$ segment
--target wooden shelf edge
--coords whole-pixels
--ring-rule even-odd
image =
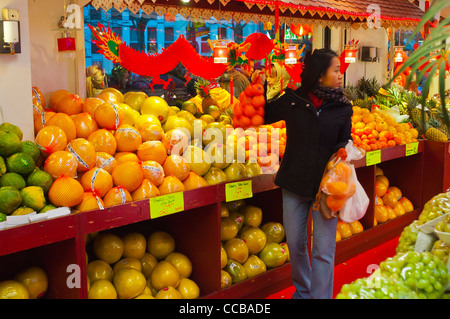
[[[42,221],[38,221],[23,225],[0,230],[0,240],[2,243],[0,251],[0,256],[6,255],[17,252],[69,239],[75,239],[78,234],[78,220],[75,214],[70,214],[72,215],[63,216]]]
[[[346,239],[344,239],[336,243],[336,249],[335,264],[339,264],[348,260],[370,249],[380,245],[400,235],[404,228],[418,218],[421,212],[421,209],[417,209],[411,212],[410,212],[369,229],[365,230]]]
[[[202,297],[202,299],[261,299],[292,285],[291,276],[291,267],[289,261],[279,267],[267,270],[266,272],[238,283],[234,284],[229,287]]]
[[[406,144],[402,144],[404,145],[399,145],[391,147],[381,149],[381,163],[387,161],[400,158],[405,157],[406,149]],[[356,169],[357,168],[367,166],[366,163],[366,156],[365,156],[359,160],[355,161],[352,161],[352,165],[353,163]],[[425,141],[423,140],[418,140],[418,153],[416,154],[422,153],[424,149],[424,145]]]

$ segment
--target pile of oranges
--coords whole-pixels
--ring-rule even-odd
[[[408,198],[404,196],[400,188],[396,186],[390,185],[389,179],[385,176],[383,170],[377,166],[376,172],[375,189],[374,225],[391,220],[414,210],[413,204],[411,202]]]
[[[351,134],[355,145],[367,151],[371,151],[418,141],[417,140],[419,132],[408,123],[397,123],[395,119],[391,116],[383,113],[376,109],[371,111],[368,109],[357,106],[353,106],[352,125]]]
[[[233,127],[240,127],[246,129],[250,127],[255,127],[264,124],[264,107],[265,105],[264,88],[259,77],[258,77],[249,85],[248,85],[244,91],[240,93],[239,98],[234,104],[233,107],[234,116],[233,117]]]
[[[54,182],[48,194],[51,204],[60,207],[70,207],[75,211],[94,210],[165,194],[197,188],[208,185],[203,177],[190,170],[190,166],[182,156],[170,152],[169,146],[173,147],[171,139],[172,133],[164,132],[161,121],[155,115],[141,114],[124,103],[124,96],[117,90],[109,88],[96,98],[82,99],[77,95],[65,90],[58,90],[52,94],[47,105],[40,90],[34,86],[33,91],[33,105],[35,140],[41,151],[41,162],[43,169],[53,177]]]

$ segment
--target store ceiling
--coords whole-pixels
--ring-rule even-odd
[[[356,1],[344,0],[278,0],[280,23],[302,22],[306,19],[316,21],[312,24],[333,24],[337,26],[338,22],[351,23],[353,27],[365,26],[368,17],[374,13],[373,8],[379,8],[382,27],[406,28],[414,28],[424,13],[419,8],[408,0],[360,0]],[[179,0],[84,0],[85,4],[91,4],[97,9],[107,10],[114,8],[119,11],[128,9],[133,12],[137,12],[141,9],[147,14],[154,12],[161,14],[169,13],[206,18],[214,17],[223,19],[232,18],[236,20],[274,22],[276,2],[272,0],[191,0],[187,4]],[[303,21],[293,21],[299,19]]]

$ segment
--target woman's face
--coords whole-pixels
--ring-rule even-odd
[[[340,61],[338,57],[333,57],[331,64],[327,71],[325,75],[320,78],[319,81],[320,86],[328,87],[331,88],[335,89],[341,86],[343,77],[341,73],[340,72]]]

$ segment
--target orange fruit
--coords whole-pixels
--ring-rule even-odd
[[[163,167],[157,162],[155,161],[145,161],[141,163],[141,164],[144,174],[144,178],[150,180],[154,185],[158,186],[163,182],[165,175]]]
[[[166,132],[164,136],[163,141],[165,147],[168,155],[173,154],[182,155],[189,145],[189,138],[186,134],[185,132],[180,129],[175,128]]]
[[[105,152],[113,156],[115,155],[117,148],[117,142],[114,136],[111,132],[106,129],[98,129],[90,134],[87,139],[94,147],[97,153],[98,152]]]
[[[399,201],[402,197],[402,193],[400,189],[398,187],[394,186],[390,186],[387,191],[392,192],[393,192],[396,196]]]
[[[109,207],[127,203],[132,201],[132,197],[129,191],[125,188],[120,186],[117,186],[110,189],[103,198],[104,205],[105,207]]]
[[[65,113],[59,112],[52,116],[46,121],[44,126],[47,126],[52,125],[60,127],[65,133],[67,138],[68,143],[69,142],[77,137],[77,133],[75,124],[70,116]]]
[[[207,181],[201,176],[196,173],[191,171],[188,175],[187,178],[184,179],[183,184],[185,188],[186,192],[188,190],[197,189],[203,187],[205,187],[209,185]]]
[[[386,184],[383,182],[377,180],[376,182],[375,180],[375,194],[380,197],[384,196],[387,190]]]
[[[51,111],[45,111],[45,110],[39,114],[40,115],[35,118],[34,119],[34,131],[35,135],[44,127],[49,118],[56,114],[55,112]]]
[[[139,163],[132,161],[128,161],[123,163],[119,164],[113,169],[112,174],[113,181],[115,186],[121,186],[125,188],[130,192],[132,192],[138,188],[141,184],[144,177],[144,174],[141,166]]]
[[[328,196],[326,199],[326,203],[330,210],[334,211],[335,212],[339,211],[342,208],[346,201],[346,199],[342,199],[336,198],[333,196]]]
[[[83,105],[83,101],[81,97],[75,94],[68,94],[59,99],[55,106],[57,112],[61,112],[65,113],[69,115],[79,114],[82,110]]]
[[[335,166],[333,172],[336,174],[340,181],[344,181],[344,182],[348,181],[349,177],[352,175],[352,171],[350,167],[346,163],[342,162],[338,162]]]
[[[354,222],[350,222],[349,224],[352,234],[356,234],[362,232],[364,230],[362,224],[358,221],[352,221]]]
[[[345,198],[348,196],[349,186],[348,184],[342,181],[337,181],[333,182],[329,181],[325,186],[326,186],[327,192],[328,193],[333,196],[337,199],[341,198]]]
[[[397,215],[394,209],[387,205],[384,205],[388,213],[388,220],[389,220],[393,219],[397,217]]]
[[[93,145],[87,140],[83,138],[77,138],[67,143],[67,150],[74,155],[78,162],[78,166],[77,171],[82,172],[87,171],[94,167],[96,163],[96,151]]]
[[[123,102],[123,98],[122,98],[114,93],[115,92],[108,91],[106,88],[104,91],[97,96],[97,98],[104,100],[105,102],[109,102],[117,104],[117,103],[121,103]]]
[[[117,151],[121,152],[126,151],[132,152],[137,151],[139,145],[142,144],[142,140],[141,136],[137,130],[132,126],[127,124],[123,124],[116,130],[114,136],[117,142]]]
[[[84,138],[87,139],[91,133],[97,130],[98,128],[97,122],[95,121],[93,117],[90,113],[84,112],[85,113],[80,113],[72,116],[72,119],[76,128],[76,137],[80,138]]]
[[[133,125],[140,133],[143,141],[154,140],[162,140],[164,135],[164,131],[161,126],[161,123],[155,115],[147,114],[141,114],[135,121]]]
[[[395,206],[398,202],[398,198],[397,194],[393,191],[389,191],[389,188],[388,190],[382,198],[384,206],[385,205],[387,205],[393,208],[395,207]]]
[[[105,101],[96,97],[90,97],[85,99],[82,109],[82,112],[87,112],[92,114],[90,115],[93,115],[96,108],[100,105],[104,103]]]
[[[37,104],[36,103],[43,107],[47,106],[45,104],[45,100],[44,96],[39,88],[35,86],[33,86],[32,89],[32,96],[33,104]]]
[[[51,175],[54,180],[62,176],[74,177],[77,171],[78,163],[74,155],[67,151],[56,151],[48,156],[44,163],[44,170]]]
[[[186,159],[181,156],[174,154],[170,155],[169,155],[162,166],[164,170],[165,175],[168,176],[172,175],[176,177],[181,181],[185,180],[189,174],[190,170],[189,164],[187,163]]]
[[[138,146],[137,155],[141,161],[155,161],[161,165],[164,163],[167,157],[167,152],[166,148],[162,142],[157,140],[152,141],[147,141]]]
[[[401,203],[406,213],[409,212],[413,211],[414,209],[413,205],[410,200],[405,197],[402,197],[399,201],[400,205]]]
[[[375,195],[375,205],[382,205],[384,204],[382,198],[377,195]]]
[[[341,221],[338,221],[337,224],[337,230],[340,234],[342,239],[343,238],[347,238],[351,236],[352,236],[352,232],[350,227],[349,224],[345,223]]]
[[[336,242],[339,242],[342,238],[342,237],[339,231],[336,231]]]
[[[61,207],[72,207],[77,205],[81,203],[83,199],[84,195],[84,190],[81,184],[77,180],[72,177],[67,176],[63,176],[56,179],[53,183],[49,190],[48,195],[49,200],[54,206]]]
[[[80,180],[80,182],[86,192],[93,192],[102,198],[106,195],[106,194],[113,186],[113,180],[111,174],[105,170],[100,168],[95,167],[84,173]]]
[[[264,124],[264,117],[258,114],[256,114],[251,118],[251,122],[253,126],[259,126],[263,124]]]
[[[244,104],[243,112],[245,115],[246,116],[250,118],[252,117],[256,114],[256,110],[254,106],[251,104],[246,104],[245,106]]]
[[[38,102],[33,102],[32,106],[33,108],[33,120],[36,121],[44,111],[44,109],[41,104],[37,103]]]
[[[117,165],[121,164],[125,162],[130,161],[139,162],[139,159],[136,153],[132,152],[117,152],[114,156],[117,162]]]
[[[41,129],[36,136],[35,141],[37,145],[46,156],[54,152],[65,149],[67,145],[67,137],[64,131],[60,127],[51,125],[50,126],[46,126]]]
[[[104,204],[102,198],[98,195],[92,192],[85,192],[83,195],[83,199],[81,203],[74,207],[74,211],[81,212],[89,211],[94,210],[100,210],[104,209]]]
[[[394,207],[393,209],[396,215],[397,216],[401,216],[405,214],[406,212],[404,206],[403,207],[402,203],[398,202]]]
[[[159,196],[160,194],[158,187],[148,179],[143,179],[141,185],[135,190],[134,190],[131,194],[133,201],[139,201],[137,200],[147,199],[152,197]]]
[[[96,152],[96,167],[101,168],[105,170],[109,173],[111,173],[115,166],[117,166],[117,161],[115,157],[105,152]]]
[[[377,175],[376,177],[376,181],[378,181],[384,183],[386,186],[387,189],[389,186],[389,181],[387,177],[383,175]]]
[[[374,211],[375,215],[375,220],[376,218],[377,223],[382,223],[387,221],[389,217],[388,214],[388,212],[385,206],[383,205],[375,205]]]
[[[163,195],[176,192],[184,191],[186,189],[185,188],[182,182],[175,176],[165,176],[164,179],[163,183],[158,187],[159,190],[161,195]]]
[[[66,96],[71,94],[72,93],[64,89],[63,89],[55,91],[51,94],[49,102],[49,107],[53,109],[53,110],[57,110],[57,105],[59,102],[59,100]]]
[[[106,102],[96,107],[93,116],[99,127],[111,130],[117,129],[122,123],[124,115],[122,109],[117,106],[119,105],[110,102]]]

